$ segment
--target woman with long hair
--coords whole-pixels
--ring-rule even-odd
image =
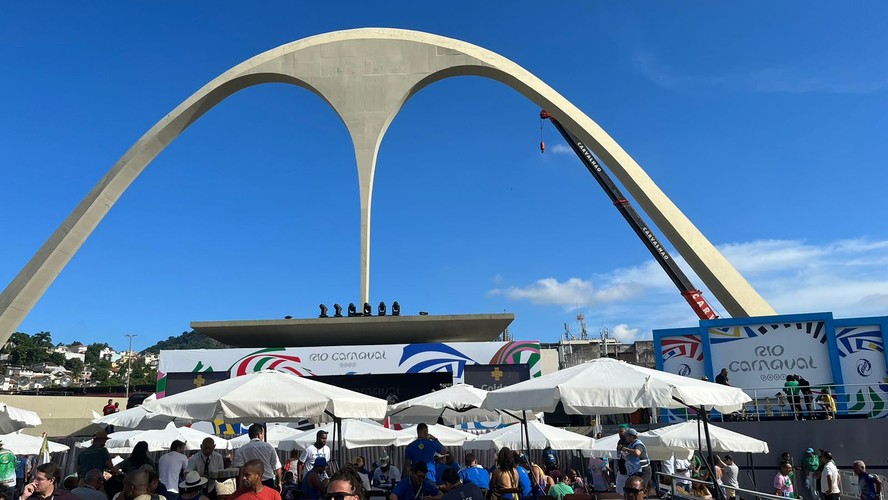
[[[129,457],[120,463],[119,467],[124,474],[138,469],[145,465],[155,466],[148,456],[148,444],[144,441],[139,441],[134,447],[132,452]]]
[[[513,453],[509,448],[505,447],[498,452],[496,461],[497,465],[496,469],[492,472],[489,487],[489,491],[496,497],[512,499],[512,495],[509,493],[500,495],[499,491],[506,489],[517,489],[519,478]]]

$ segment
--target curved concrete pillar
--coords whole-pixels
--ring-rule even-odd
[[[769,315],[776,313],[647,176],[640,166],[598,125],[549,86],[513,62],[483,48],[449,38],[407,30],[369,28],[328,33],[285,44],[239,64],[204,86],[144,134],[97,184],[0,295],[0,340],[5,340],[13,332],[116,201],[155,156],[204,113],[230,95],[248,86],[273,82],[289,83],[307,88],[329,103],[346,125],[353,142],[358,169],[361,201],[361,299],[369,302],[370,227],[373,180],[379,146],[388,126],[406,101],[425,86],[449,76],[475,75],[490,78],[508,85],[548,111],[604,161],[732,316]]]

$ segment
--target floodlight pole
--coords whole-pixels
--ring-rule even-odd
[[[137,334],[125,334],[125,336],[129,337],[129,348],[127,360],[127,371],[125,389],[125,396],[128,405],[129,390],[131,370],[132,356],[132,349],[133,337],[137,336]]]

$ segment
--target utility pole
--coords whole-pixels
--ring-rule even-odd
[[[125,385],[125,397],[128,403],[129,390],[130,384],[131,367],[132,361],[132,353],[133,355],[132,347],[133,337],[137,336],[137,334],[125,334],[125,336],[129,337],[129,348],[127,362],[126,387]]]

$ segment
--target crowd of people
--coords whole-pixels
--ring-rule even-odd
[[[104,430],[95,433],[91,446],[77,453],[76,474],[62,480],[58,466],[52,463],[34,464],[30,457],[17,457],[0,446],[0,500],[349,500],[369,498],[372,492],[391,500],[509,500],[545,496],[560,500],[571,494],[620,494],[625,500],[640,500],[667,490],[689,498],[713,499],[713,487],[727,500],[739,499],[739,468],[730,454],[715,457],[716,464],[709,464],[696,454],[690,459],[676,457],[663,461],[652,461],[637,431],[624,424],[620,425],[616,461],[601,457],[589,458],[586,469],[562,466],[554,449],[545,448],[539,465],[520,452],[504,447],[497,452],[494,464],[480,464],[476,455],[470,452],[458,457],[429,434],[426,424],[416,426],[417,438],[405,448],[403,473],[386,454],[369,464],[360,454],[342,466],[335,465],[325,431],[317,431],[316,441],[301,452],[295,450],[283,464],[275,448],[264,440],[264,427],[255,424],[249,428],[250,441],[237,449],[233,457],[216,452],[214,438],[204,439],[198,452],[187,457],[184,443],[175,440],[168,451],[153,462],[145,442],[138,443],[127,458],[115,466],[105,445],[108,437]],[[842,490],[838,469],[829,451],[807,448],[797,467],[790,452],[783,453],[773,486],[776,496],[806,500],[837,500]],[[853,462],[860,500],[880,500],[883,481],[866,471],[866,465],[860,460]]]

